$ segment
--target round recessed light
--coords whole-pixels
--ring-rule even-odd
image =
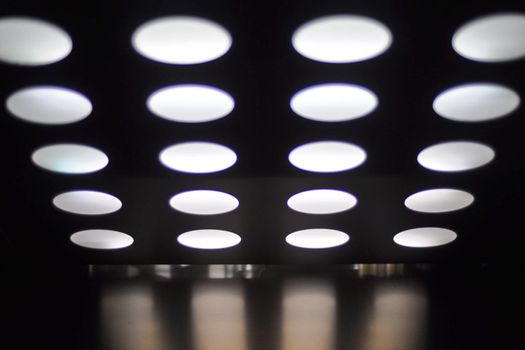
[[[471,205],[474,201],[474,196],[471,194],[465,191],[454,189],[441,188],[437,189],[433,189],[417,192],[408,197],[405,201],[405,206],[410,209],[415,211],[427,213],[440,213],[453,211],[461,209]]]
[[[134,239],[129,235],[118,231],[102,229],[92,229],[77,232],[70,236],[70,240],[77,245],[87,248],[96,249],[118,249],[127,247],[134,243]]]
[[[436,97],[433,103],[433,109],[438,115],[451,120],[465,122],[476,122],[487,121],[499,118],[509,114],[515,110],[520,104],[520,97],[515,91],[507,87],[501,85],[489,83],[473,83],[461,85],[445,90]]]
[[[237,159],[236,153],[229,148],[219,144],[208,142],[184,142],[167,147],[160,153],[159,157],[162,164],[171,169],[182,172],[203,174],[206,173],[212,173],[224,170],[231,167],[236,163]]]
[[[366,88],[354,84],[336,83],[328,83],[311,86],[303,89],[298,92],[291,98],[290,103],[291,109],[297,114],[307,119],[324,122],[340,122],[360,118],[372,112],[378,106],[378,98],[373,92]]]
[[[238,207],[239,201],[232,195],[224,192],[212,190],[194,190],[190,191],[182,192],[175,195],[169,201],[170,206],[179,211],[190,214],[203,215],[211,215],[220,214],[232,211]]]
[[[200,229],[186,232],[178,236],[177,240],[180,244],[190,248],[207,249],[220,249],[232,247],[239,244],[241,241],[241,237],[235,233],[223,230],[209,229]]]
[[[138,27],[132,35],[132,45],[137,52],[149,59],[163,63],[184,65],[204,63],[221,57],[229,50],[232,44],[232,39],[230,34],[224,27],[213,21],[199,17],[185,16],[168,16],[151,20]]]
[[[452,41],[453,49],[460,55],[468,59],[481,62],[492,63],[509,61],[525,57],[525,15],[517,13],[505,13],[484,16],[473,20],[465,24],[458,29],[453,36]]]
[[[228,115],[234,108],[235,102],[232,96],[226,92],[218,88],[210,86],[194,84],[181,84],[163,88],[154,92],[147,100],[147,107],[151,112],[160,117],[168,120],[187,123],[198,123],[207,122],[222,118]]]
[[[490,147],[481,143],[465,141],[456,141],[454,142],[444,142],[426,148],[418,154],[417,159],[420,164],[424,167],[431,170],[445,172],[458,172],[470,170],[480,167],[487,164],[493,160],[495,156],[494,150]]]
[[[103,192],[87,190],[80,190],[76,191],[72,191],[63,193],[56,196],[52,201],[55,206],[60,209],[72,213],[86,215],[99,215],[112,213],[119,210],[122,206],[122,204],[120,200],[114,196]]]
[[[359,166],[366,160],[366,152],[360,147],[350,143],[335,141],[319,141],[305,144],[297,147],[290,152],[289,156],[289,160],[291,164],[300,169],[307,171],[323,173],[339,172],[349,170]]]
[[[18,91],[10,95],[6,102],[6,106],[10,113],[23,120],[40,124],[54,125],[67,124],[77,122],[89,116],[92,110],[92,105],[89,99],[80,93],[68,88],[53,86],[33,86]]]
[[[457,234],[454,231],[447,229],[435,227],[422,227],[413,229],[406,230],[399,233],[394,236],[394,242],[401,246],[417,248],[435,247],[447,244],[453,241],[457,238]]]
[[[313,229],[307,229],[294,232],[286,236],[286,242],[291,245],[299,248],[318,249],[336,247],[345,244],[350,238],[347,234],[341,231],[331,229],[319,228],[315,228]]]
[[[0,61],[11,64],[33,66],[45,65],[57,62],[68,56],[71,51],[73,46],[71,37],[62,29],[51,23],[40,19],[28,17],[18,17],[14,16],[0,18]]]
[[[57,144],[42,147],[33,152],[32,157],[33,162],[40,167],[53,172],[68,174],[83,174],[95,172],[101,170],[108,164],[109,160],[105,153],[95,148],[88,146],[76,144]]]
[[[290,208],[299,212],[310,214],[330,214],[342,212],[350,209],[357,204],[357,199],[351,194],[347,192],[333,189],[313,189],[295,194],[288,199],[287,204]]]
[[[329,63],[349,63],[367,60],[382,54],[391,46],[392,40],[392,35],[389,29],[382,23],[374,19],[368,17],[356,15],[332,15],[315,19],[308,22],[299,27],[294,33],[292,37],[292,44],[296,51],[308,58],[317,61]]]

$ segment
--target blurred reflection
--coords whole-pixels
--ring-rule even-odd
[[[282,343],[281,350],[323,350],[333,349],[335,340],[336,303],[333,285],[327,281],[311,279],[305,280],[286,281],[284,289],[283,308]]]
[[[154,265],[153,266],[154,270],[154,274],[159,277],[166,279],[171,279],[172,277],[172,265],[158,264]]]
[[[359,277],[373,276],[374,277],[387,277],[403,275],[404,273],[404,264],[358,264],[357,267]]]

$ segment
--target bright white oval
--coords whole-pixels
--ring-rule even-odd
[[[513,112],[520,105],[520,97],[515,91],[507,87],[501,85],[490,83],[474,83],[461,85],[445,90],[436,97],[433,103],[433,109],[439,115],[447,119],[463,122],[478,122],[487,121],[503,117]]]
[[[187,123],[199,123],[213,121],[224,117],[231,113],[235,106],[235,102],[232,96],[223,90],[210,86],[194,84],[180,84],[166,87],[156,91],[147,99],[147,107],[151,112],[160,117],[168,120]]]
[[[297,114],[304,118],[316,121],[327,122],[341,122],[356,119],[370,114],[378,105],[378,98],[372,91],[364,87],[358,85],[341,83],[327,83],[312,86],[302,89],[293,96],[290,101],[290,108]]]
[[[204,18],[188,16],[168,16],[151,20],[138,27],[133,34],[131,39],[133,48],[143,56],[149,59],[163,63],[183,65],[197,64],[215,60],[228,52],[232,44],[232,38],[229,32],[222,26],[215,22]]]
[[[509,61],[525,57],[525,15],[518,13],[505,13],[484,16],[470,21],[465,24],[458,29],[453,36],[452,41],[453,49],[460,55],[468,59],[481,62],[492,63]]]
[[[349,170],[357,167],[363,163],[366,159],[366,152],[360,147],[350,143],[337,141],[319,141],[305,144],[297,147],[290,152],[289,156],[289,160],[291,164],[300,169],[307,171],[323,173],[339,172]]]
[[[171,169],[182,172],[203,174],[206,173],[212,173],[224,170],[234,165],[237,160],[237,156],[235,152],[229,148],[219,144],[208,142],[185,142],[170,146],[161,151],[159,158],[162,164]]]
[[[70,54],[73,46],[72,40],[68,33],[54,24],[37,18],[12,16],[0,18],[0,61],[11,64],[33,66],[45,65],[54,63],[63,59]]]
[[[92,111],[92,105],[89,99],[82,94],[74,90],[67,88],[55,86],[34,86],[22,89],[10,95],[6,102],[6,107],[10,113],[23,120],[39,124],[56,125],[67,124],[81,121],[90,115]]]
[[[443,213],[462,209],[471,205],[474,201],[474,196],[471,194],[465,191],[454,189],[440,188],[438,189],[433,189],[421,191],[413,194],[406,198],[404,203],[407,208],[415,211],[427,213]]]
[[[209,229],[200,229],[186,232],[178,236],[177,240],[180,244],[190,248],[205,249],[222,249],[232,247],[239,244],[241,241],[241,237],[233,232],[223,230]]]
[[[122,202],[116,197],[107,193],[98,191],[84,190],[79,190],[77,191],[73,191],[62,193],[54,197],[52,203],[58,208],[67,212],[84,215],[100,215],[112,213],[118,211],[122,206]]]
[[[83,174],[95,172],[101,170],[108,164],[109,160],[105,153],[93,147],[76,144],[55,144],[42,147],[33,152],[32,157],[33,162],[40,167],[53,172],[68,174]]]
[[[452,142],[445,142],[430,146],[421,151],[418,155],[417,159],[420,165],[430,170],[445,172],[460,172],[475,169],[491,162],[495,156],[494,150],[490,147],[481,143],[466,141],[454,141]]]
[[[351,63],[371,59],[384,53],[392,44],[392,32],[382,23],[369,17],[354,15],[331,15],[312,20],[300,26],[294,33],[292,37],[292,44],[296,51],[307,58],[317,61],[329,63]]]
[[[134,239],[129,235],[118,231],[102,229],[92,229],[77,232],[70,236],[70,240],[77,245],[87,248],[96,249],[118,249],[127,247],[134,243]]]
[[[232,211],[238,207],[239,203],[238,199],[232,195],[224,192],[212,190],[193,190],[176,194],[170,199],[169,203],[171,207],[179,211],[190,214],[203,215],[213,215],[220,214]]]
[[[331,229],[319,228],[315,228],[313,229],[307,229],[293,232],[286,236],[285,240],[290,245],[301,248],[314,249],[330,248],[345,244],[350,238],[347,234],[341,231]]]
[[[395,235],[393,240],[396,244],[407,247],[420,248],[424,248],[440,246],[450,243],[456,239],[457,235],[454,231],[447,229],[435,227],[423,227],[419,228],[416,228],[403,231]]]
[[[344,191],[332,189],[315,189],[311,190],[305,191],[296,194],[290,197],[287,202],[288,207],[296,211],[309,214],[330,214],[342,212],[353,208],[357,203],[356,197],[349,193]]]

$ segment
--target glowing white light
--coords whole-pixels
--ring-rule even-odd
[[[338,213],[353,208],[357,203],[357,199],[351,194],[343,191],[331,189],[315,189],[298,193],[292,196],[288,199],[287,204],[291,209],[308,214],[329,214]]]
[[[447,244],[453,241],[457,238],[457,234],[453,231],[447,229],[435,227],[421,227],[423,228],[418,228],[406,230],[399,233],[394,236],[394,242],[400,245],[408,247],[419,248],[434,247]]]
[[[426,148],[420,152],[417,158],[418,162],[424,167],[431,170],[445,172],[457,172],[471,170],[487,164],[493,160],[495,156],[495,152],[490,147],[480,143],[463,141],[457,141],[455,142],[446,142],[437,144]]]
[[[109,160],[105,153],[95,148],[88,146],[76,144],[57,144],[42,147],[33,152],[32,157],[33,162],[40,167],[50,171],[67,174],[83,174],[95,172],[101,170],[108,164]]]
[[[92,110],[92,105],[88,98],[78,92],[68,88],[52,86],[33,86],[18,91],[10,95],[6,102],[7,109],[15,116],[26,121],[41,124],[55,125],[66,124],[77,122],[89,116]]]
[[[502,117],[514,111],[520,105],[520,98],[518,94],[511,89],[501,85],[489,83],[474,83],[457,86],[446,90],[438,95],[433,103],[433,107],[436,113],[445,118],[456,121],[469,122],[476,122],[492,120]]]
[[[71,235],[70,240],[74,243],[85,248],[100,249],[118,249],[128,247],[134,242],[133,238],[129,235],[118,231],[101,229],[92,229],[77,232]]]
[[[378,99],[376,95],[368,89],[357,85],[338,83],[328,83],[315,85],[301,90],[292,97],[290,103],[291,109],[297,114],[307,119],[324,122],[337,122],[346,121],[362,117],[370,113],[377,107]]]
[[[61,60],[68,56],[72,49],[72,40],[68,34],[62,29],[51,23],[40,19],[28,17],[18,17],[14,16],[0,18],[0,61],[11,64],[34,66],[51,64]]]
[[[357,167],[363,163],[366,159],[366,153],[362,148],[350,143],[335,141],[319,141],[305,144],[297,147],[290,152],[289,156],[289,160],[291,164],[300,169],[307,171],[323,173],[339,172],[349,170]]]
[[[231,34],[222,26],[212,21],[203,18],[187,16],[169,16],[159,18],[146,22],[136,29],[132,36],[132,45],[137,52],[152,60],[164,63],[184,65],[204,63],[221,57],[229,50],[232,44]]]
[[[237,208],[239,204],[237,198],[230,194],[224,192],[212,190],[194,190],[179,193],[172,197],[169,202],[171,207],[177,210],[185,213],[201,215],[214,215],[229,212]]]
[[[161,152],[159,157],[162,164],[171,169],[182,172],[191,173],[211,173],[221,171],[231,167],[236,163],[237,159],[236,153],[229,148],[219,144],[207,142],[186,142],[173,145],[165,149]]]
[[[453,211],[461,209],[471,205],[474,201],[474,196],[467,192],[455,189],[439,188],[441,189],[434,189],[417,192],[408,197],[405,201],[405,206],[410,209],[415,211],[429,213],[440,213]]]
[[[148,98],[147,103],[148,109],[153,113],[162,118],[174,121],[189,123],[198,123],[211,121],[225,117],[233,110],[235,103],[231,95],[222,90],[215,87],[195,84],[183,84],[166,87],[156,91]]]
[[[373,58],[383,53],[391,46],[392,40],[392,35],[389,29],[382,23],[369,17],[353,15],[332,15],[315,19],[308,22],[299,27],[294,33],[292,37],[292,44],[296,51],[308,58],[317,61],[329,63],[348,63],[361,61]]]
[[[195,230],[186,232],[178,236],[177,241],[181,244],[190,248],[207,249],[220,249],[232,247],[240,243],[242,238],[238,235],[232,232],[222,230],[210,229],[202,229],[200,230]]]
[[[62,193],[53,198],[53,204],[58,208],[65,211],[78,214],[87,215],[97,215],[108,214],[119,210],[123,206],[120,200],[114,196],[103,192],[86,190],[80,190],[78,191],[73,191]]]
[[[293,246],[301,248],[316,249],[335,247],[345,244],[350,238],[346,233],[337,230],[321,228],[315,228],[313,229],[307,229],[294,232],[287,235],[285,239],[287,243]]]
[[[525,57],[525,15],[517,13],[507,13],[484,16],[466,23],[457,30],[452,39],[452,45],[455,51],[460,55],[471,60],[490,63],[509,61]]]

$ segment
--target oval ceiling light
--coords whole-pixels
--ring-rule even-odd
[[[127,247],[134,243],[134,239],[129,235],[118,231],[102,229],[92,229],[88,230],[80,231],[71,235],[70,240],[77,245],[87,248],[96,249],[118,249]]]
[[[210,86],[194,84],[183,84],[166,87],[158,90],[151,94],[147,101],[147,107],[151,112],[160,117],[168,120],[187,123],[199,123],[213,121],[224,117],[231,113],[235,106],[235,102],[232,96],[226,92],[218,88]]]
[[[122,202],[117,197],[103,192],[87,190],[79,190],[75,191],[65,192],[54,197],[52,203],[58,208],[67,212],[84,215],[100,215],[112,213],[118,211],[122,206]]]
[[[432,189],[418,192],[413,194],[407,198],[404,203],[407,208],[415,211],[427,213],[443,213],[462,209],[470,205],[474,202],[474,196],[471,194],[465,191],[454,189],[440,188],[438,189]]]
[[[296,194],[290,197],[287,202],[288,207],[296,211],[308,214],[330,214],[342,212],[350,209],[357,204],[357,199],[351,194],[347,192],[333,189],[315,189],[311,190],[305,191]]]
[[[520,97],[515,91],[507,87],[501,85],[490,83],[474,83],[461,85],[445,90],[436,97],[433,103],[433,109],[439,115],[447,119],[463,122],[478,122],[487,121],[503,117],[513,112],[520,105]]]
[[[88,146],[76,144],[56,144],[42,147],[33,152],[32,156],[32,160],[37,166],[53,172],[68,174],[85,174],[95,172],[101,170],[108,164],[109,160],[105,153],[95,148]]]
[[[350,238],[347,234],[341,231],[331,229],[319,228],[315,228],[313,229],[307,229],[294,232],[287,235],[285,239],[287,243],[293,246],[301,248],[316,249],[329,248],[339,246],[345,244]]]
[[[290,152],[289,156],[289,160],[291,164],[300,169],[307,171],[322,173],[340,172],[352,169],[362,164],[366,159],[366,152],[360,147],[350,143],[335,141],[319,141],[305,144],[297,147]]]
[[[241,241],[241,237],[233,232],[223,230],[209,229],[200,229],[186,232],[178,236],[177,240],[180,244],[190,248],[205,249],[222,249],[232,247],[239,244]]]
[[[426,148],[418,154],[417,159],[420,165],[430,170],[445,172],[460,172],[475,169],[491,162],[495,156],[494,150],[490,147],[481,143],[465,141],[456,141],[452,142],[444,142]]]
[[[380,55],[386,51],[392,44],[392,35],[390,30],[382,23],[374,19],[368,17],[356,15],[332,15],[315,19],[305,23],[296,30],[292,37],[292,44],[296,51],[307,58],[317,61],[329,63],[348,63],[357,62],[370,59]]]
[[[22,89],[10,95],[6,102],[6,107],[11,114],[23,120],[39,124],[56,125],[67,124],[77,122],[84,119],[90,115],[92,111],[92,105],[89,99],[80,93],[68,88],[53,86],[35,86]]]
[[[488,15],[478,18],[466,23],[457,30],[453,36],[452,41],[453,49],[460,55],[468,59],[481,62],[493,63],[509,61],[525,57],[525,15],[518,13],[505,13],[501,14]]]
[[[171,169],[182,172],[200,174],[218,172],[229,168],[235,164],[237,160],[237,156],[235,152],[229,148],[219,144],[208,142],[185,142],[170,146],[161,151],[159,158],[162,164]]]
[[[204,215],[213,215],[225,213],[232,211],[238,207],[239,203],[238,199],[232,195],[224,192],[212,190],[193,190],[176,194],[169,201],[170,206],[176,210],[189,214]]]
[[[54,63],[63,59],[70,54],[73,46],[72,39],[64,30],[49,22],[37,18],[12,16],[0,18],[0,61],[10,64],[33,66],[45,65]]]
[[[183,65],[198,64],[214,60],[224,55],[230,48],[232,44],[232,38],[229,32],[222,26],[215,22],[204,18],[188,16],[168,16],[151,20],[138,27],[132,35],[132,45],[137,52],[149,59],[163,63]]]
[[[341,83],[327,83],[311,86],[303,89],[298,92],[291,98],[290,103],[291,108],[295,113],[304,118],[316,121],[327,122],[340,122],[360,118],[372,112],[378,106],[378,99],[376,95],[368,89],[358,85]]]
[[[447,244],[453,241],[457,238],[457,235],[454,231],[447,229],[435,227],[422,227],[420,228],[416,228],[403,231],[395,235],[393,240],[396,244],[407,247],[420,248],[424,248],[440,246]]]

